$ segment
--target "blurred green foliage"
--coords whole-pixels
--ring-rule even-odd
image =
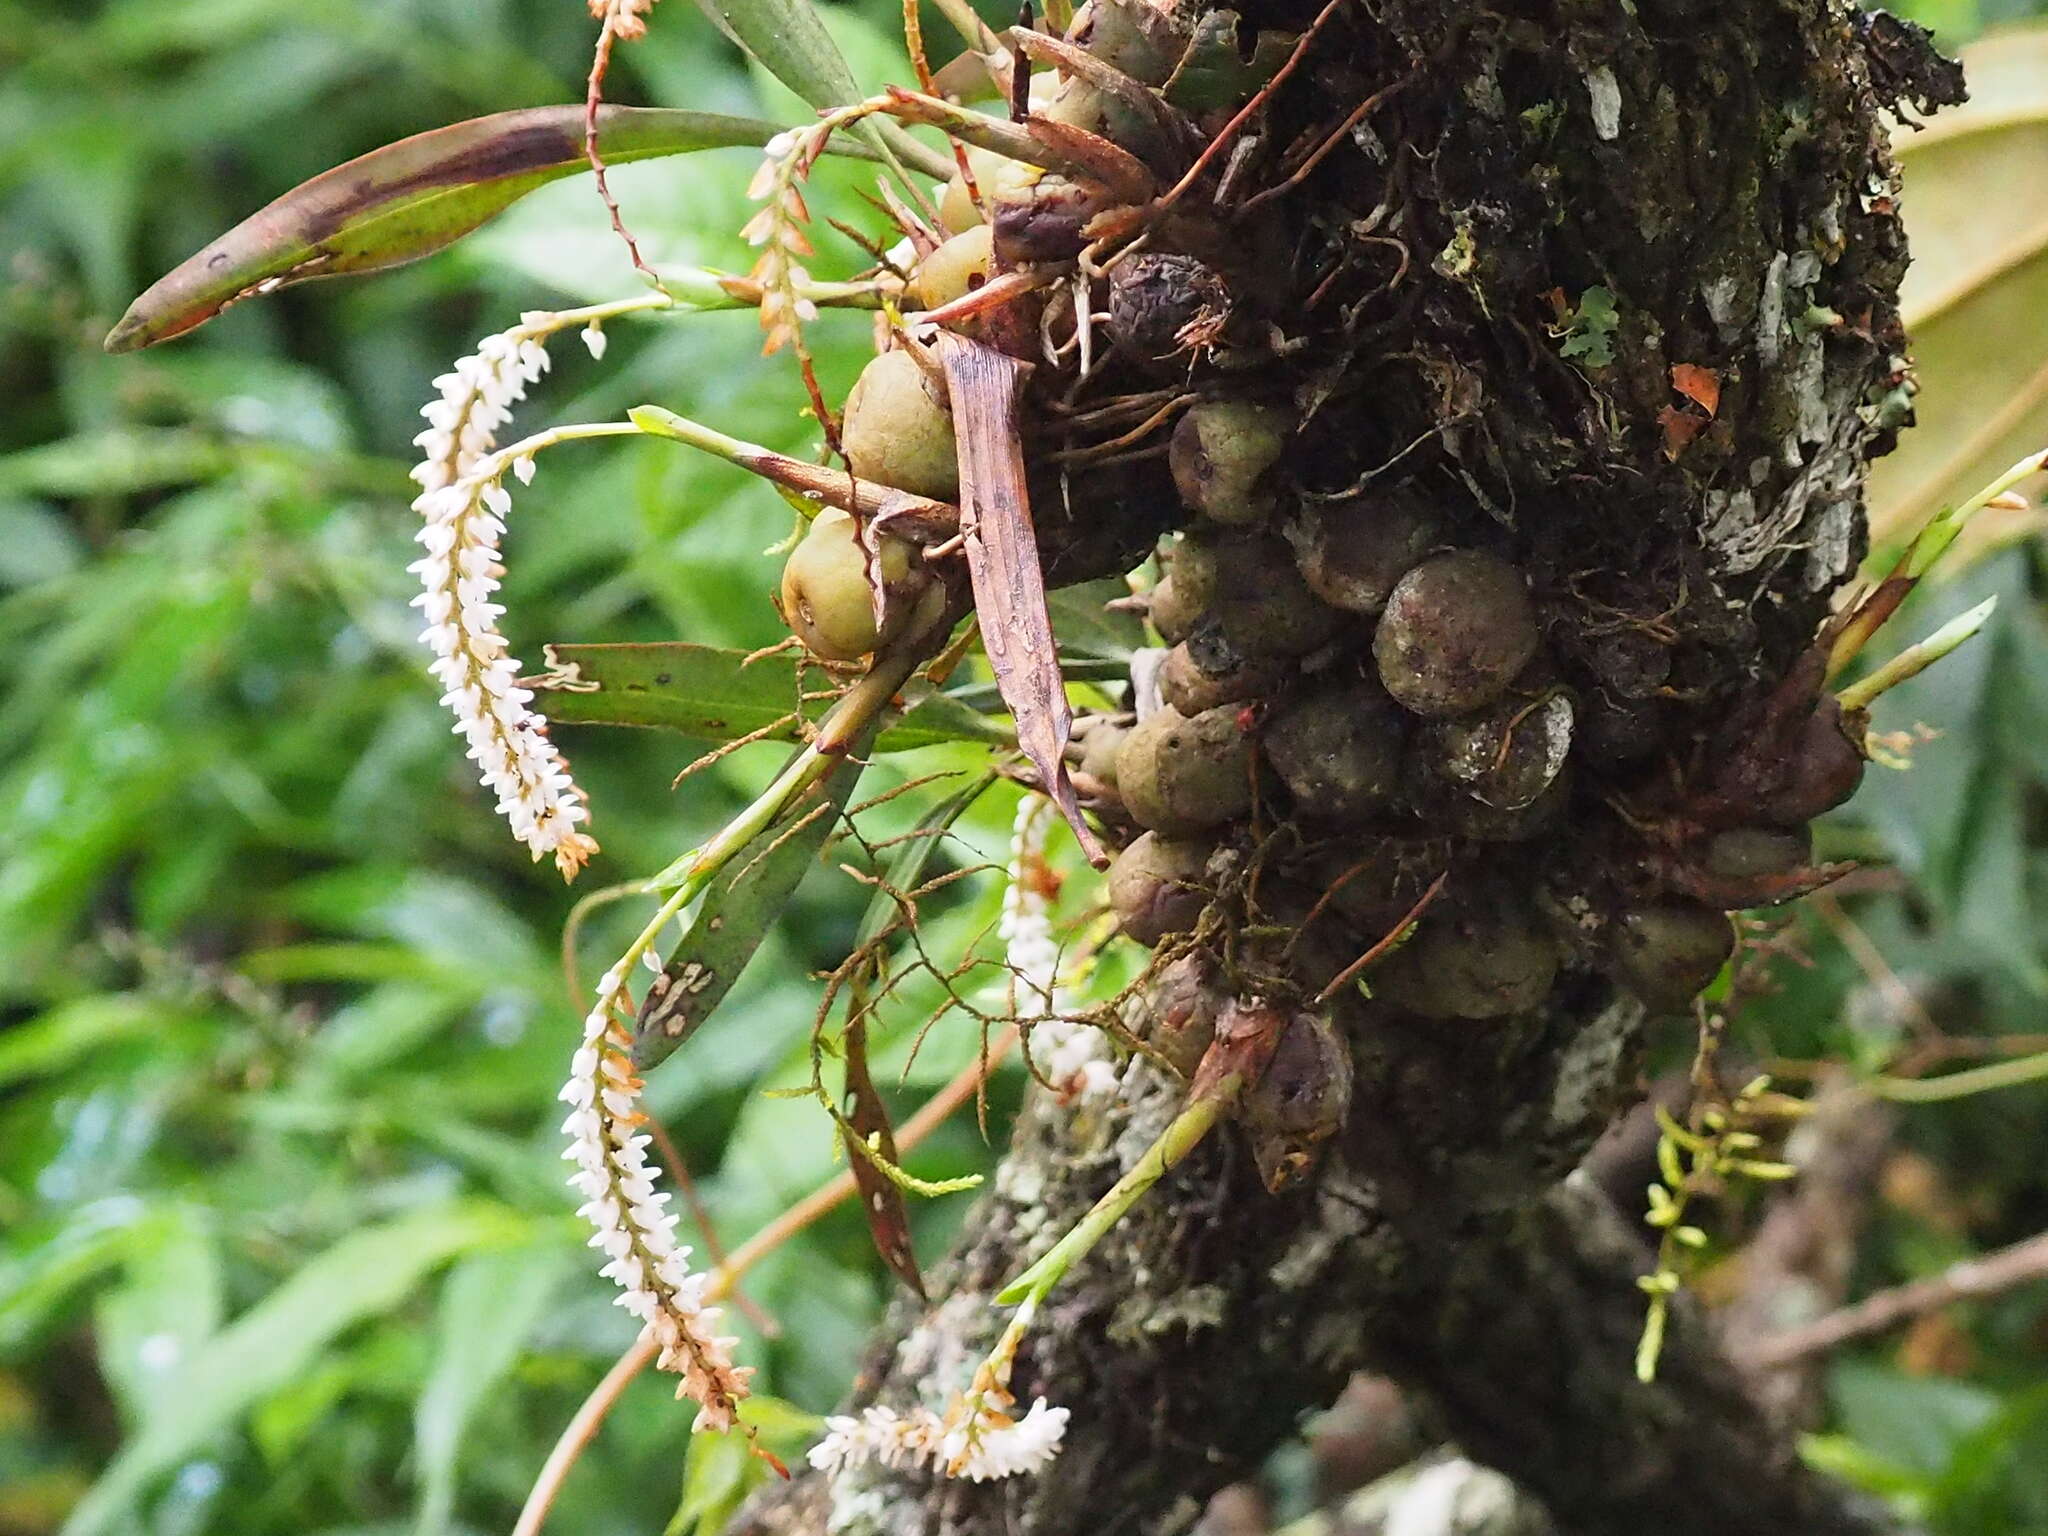
[[[632,1334],[586,1257],[560,1174],[554,1096],[576,1028],[556,945],[573,894],[523,858],[477,789],[424,675],[411,598],[408,445],[433,376],[520,310],[631,292],[629,269],[581,178],[546,189],[444,257],[370,282],[295,288],[163,350],[110,360],[97,341],[139,288],[258,204],[354,153],[448,120],[577,94],[591,30],[575,0],[87,0],[0,4],[0,645],[0,1528],[230,1533],[503,1530],[565,1419]],[[1951,1035],[2035,1033],[2048,1013],[2048,652],[2032,546],[2007,548],[1908,611],[1912,634],[1994,590],[2006,597],[1997,633],[1883,704],[1882,727],[1933,726],[1907,773],[1878,772],[1829,840],[1874,865],[1848,915]],[[552,453],[514,515],[506,626],[531,665],[546,640],[665,639],[754,647],[779,637],[767,596],[787,511],[742,475],[657,443]],[[1881,1340],[1838,1361],[1823,1457],[1962,1536],[2048,1529],[2048,1313],[2037,1290],[1968,1309],[1932,1361]],[[819,969],[838,962],[865,901],[850,880],[816,875],[732,1002],[650,1088],[729,1240],[755,1230],[836,1166],[823,1117],[756,1089],[802,1082]],[[1881,1207],[1857,1287],[1885,1285],[2048,1226],[2048,1093],[2038,1087],[1909,1112],[1902,1145],[1923,1183]],[[807,442],[787,359],[762,360],[749,315],[618,324],[602,369],[567,339],[525,419],[593,418],[650,399],[792,451]],[[782,1330],[745,1346],[765,1367],[769,1440],[789,1449],[839,1393],[888,1287],[856,1217],[843,1212],[756,1270],[746,1289]],[[649,732],[565,732],[607,851],[589,885],[645,875],[717,824],[779,757],[764,745],[664,792],[698,744]],[[635,1385],[565,1491],[558,1528],[586,1533],[709,1530],[750,1468],[714,1446],[685,1471],[687,1413],[650,1379]],[[1750,1056],[1882,1066],[1917,1024],[1819,916],[1801,913],[1778,989],[1742,1022]],[[651,259],[745,268],[747,154],[733,151],[620,169],[614,183]],[[681,4],[619,61],[613,97],[793,118],[798,107]],[[978,1046],[970,1027],[940,1028],[906,1071],[907,1038],[933,999],[914,993],[888,1018],[877,1075],[901,1105],[953,1074]],[[883,2],[832,16],[863,80],[903,76]],[[995,881],[979,878],[933,909],[933,942],[958,948],[994,919]],[[844,389],[867,345],[864,320],[838,315],[813,331],[829,392]],[[999,860],[1015,791],[981,803],[944,857]],[[911,1159],[933,1177],[985,1167],[987,1151],[967,1116]],[[976,760],[940,747],[878,765],[861,793]],[[1964,3],[1918,7],[1954,41],[2005,12]],[[617,947],[634,915],[611,907],[591,921],[585,966]],[[919,1247],[935,1253],[963,1202],[919,1206]],[[915,816],[910,796],[872,815],[881,836]]]

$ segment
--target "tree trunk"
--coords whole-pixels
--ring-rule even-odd
[[[736,1529],[911,1536],[1184,1531],[1214,1488],[1248,1473],[1358,1368],[1381,1370],[1435,1405],[1460,1448],[1538,1495],[1567,1535],[1886,1531],[1886,1517],[1803,1469],[1681,1303],[1654,1386],[1633,1378],[1645,1251],[1594,1189],[1565,1178],[1632,1090],[1645,1016],[1601,977],[1614,912],[1656,893],[1675,854],[1635,817],[1675,780],[1693,800],[1785,791],[1793,773],[1754,744],[1770,734],[1760,703],[1800,668],[1834,589],[1861,555],[1863,466],[1903,420],[1908,397],[1894,292],[1905,257],[1881,110],[1942,77],[1915,37],[1819,0],[1528,0],[1490,11],[1433,0],[1362,0],[1335,13],[1265,116],[1261,153],[1289,165],[1376,92],[1391,89],[1305,181],[1264,203],[1280,261],[1266,307],[1303,426],[1303,477],[1329,488],[1403,482],[1459,497],[1472,524],[1507,546],[1541,598],[1546,647],[1579,701],[1578,774],[1561,828],[1459,854],[1543,903],[1577,943],[1546,1002],[1499,1019],[1435,1019],[1358,997],[1335,1012],[1356,1072],[1347,1117],[1307,1178],[1269,1195],[1238,1130],[1227,1127],[1155,1188],[1052,1295],[1019,1355],[1013,1389],[1072,1410],[1065,1447],[1048,1473],[977,1485],[866,1466],[769,1490]],[[1139,1060],[1116,1103],[1073,1109],[1035,1095],[991,1187],[921,1307],[897,1304],[852,1401],[938,1405],[964,1385],[1005,1321],[989,1298],[1088,1209],[1185,1102],[1185,1084]],[[1312,11],[1245,0],[1248,21],[1300,27]],[[1290,979],[1310,995],[1330,967]]]

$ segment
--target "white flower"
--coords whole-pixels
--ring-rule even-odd
[[[412,505],[424,519],[418,538],[425,555],[410,567],[424,588],[414,602],[427,620],[421,638],[435,655],[431,668],[485,786],[497,794],[497,808],[537,859],[551,853],[564,876],[571,879],[598,847],[581,827],[589,810],[547,732],[545,718],[529,709],[532,693],[520,684],[520,663],[511,656],[496,621],[504,608],[491,600],[503,575],[500,546],[511,498],[501,482],[508,466],[525,482],[533,473],[530,455],[503,466],[490,459],[497,429],[510,419],[511,408],[549,365],[541,340],[555,317],[539,312],[523,316],[519,328],[485,338],[477,350],[436,381],[440,394],[422,410],[429,426],[416,438],[423,459],[410,473],[423,489]]]
[[[1013,1014],[1031,1027],[1027,1037],[1033,1064],[1046,1081],[1058,1088],[1065,1099],[1086,1099],[1115,1092],[1116,1068],[1105,1052],[1100,1029],[1057,1016],[1070,1010],[1072,999],[1059,984],[1060,951],[1051,920],[1051,876],[1044,857],[1046,837],[1053,819],[1054,804],[1042,796],[1027,795],[1019,805],[1014,825],[998,934],[1013,978]]]
[[[932,1464],[944,1434],[944,1425],[931,1410],[920,1407],[905,1415],[883,1405],[868,1406],[859,1417],[833,1416],[826,1419],[827,1435],[808,1452],[809,1465],[832,1476],[849,1466],[872,1461],[894,1469]]]
[[[811,1466],[831,1476],[860,1463],[875,1462],[893,1469],[920,1468],[979,1482],[1036,1472],[1057,1456],[1070,1411],[1038,1399],[1021,1419],[1011,1419],[1004,1410],[1010,1405],[1007,1394],[993,1388],[959,1399],[946,1419],[921,1406],[905,1414],[884,1406],[870,1406],[859,1417],[837,1416],[826,1419],[827,1435],[807,1454]]]
[[[964,1476],[978,1482],[1034,1472],[1054,1459],[1063,1439],[1069,1415],[1068,1408],[1049,1406],[1044,1398],[1038,1398],[1022,1418],[1013,1420],[993,1406],[983,1408],[972,1422],[975,1431],[972,1435],[956,1431],[948,1437],[949,1458],[947,1469],[949,1475]]]
[[[641,1083],[629,1064],[630,1039],[621,1020],[632,1013],[623,964],[606,973],[560,1099],[571,1107],[562,1129],[570,1144],[563,1156],[577,1165],[568,1183],[584,1198],[578,1212],[594,1229],[590,1243],[607,1257],[600,1273],[620,1285],[618,1303],[642,1321],[658,1347],[656,1365],[681,1375],[679,1392],[700,1404],[694,1428],[731,1429],[739,1402],[748,1396],[752,1368],[735,1366],[730,1350],[738,1340],[715,1333],[719,1310],[703,1304],[707,1277],[688,1268],[689,1249],[675,1242],[676,1217],[665,1208],[671,1196],[655,1188],[656,1172],[644,1157],[650,1138],[635,1131],[643,1119],[637,1107]]]

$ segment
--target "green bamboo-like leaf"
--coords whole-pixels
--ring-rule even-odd
[[[537,187],[585,168],[583,106],[558,105],[499,113],[418,134],[370,152],[306,182],[249,217],[154,284],[133,305],[105,339],[109,352],[131,351],[189,331],[237,300],[308,279],[377,271],[424,257],[449,245]],[[613,164],[707,149],[765,144],[781,127],[754,119],[675,109],[605,107],[599,118],[599,150]],[[858,143],[835,141],[833,151],[873,159],[874,151]]]
[[[669,729],[710,741],[727,741],[770,727],[794,710],[799,686],[796,661],[786,654],[766,656],[743,668],[745,652],[684,642],[648,644],[563,644],[550,647],[557,674],[540,682],[543,712],[559,723],[636,726]],[[875,745],[878,751],[893,752],[961,740],[1013,746],[1015,740],[1007,728],[942,693],[930,692],[884,729]],[[765,739],[795,740],[794,725],[785,724]]]
[[[503,1207],[480,1204],[448,1204],[425,1209],[342,1238],[212,1339],[190,1359],[175,1387],[165,1390],[166,1409],[149,1420],[125,1445],[67,1521],[63,1536],[93,1536],[118,1524],[146,1488],[259,1402],[298,1378],[344,1328],[395,1305],[430,1271],[465,1250],[518,1239],[530,1229]]]
[[[458,1263],[444,1284],[435,1328],[434,1365],[415,1407],[415,1456],[421,1493],[415,1529],[419,1536],[433,1536],[454,1528],[452,1518],[463,1442],[476,1410],[508,1378],[528,1337],[563,1278],[570,1255],[557,1243],[479,1253]]]

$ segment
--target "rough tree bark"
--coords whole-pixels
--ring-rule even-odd
[[[1548,642],[1570,675],[1613,707],[1586,717],[1625,762],[1631,730],[1663,743],[1658,762],[1698,766],[1732,752],[1730,717],[1789,673],[1860,552],[1863,467],[1902,421],[1908,394],[1894,292],[1904,261],[1883,114],[1932,64],[1907,34],[1867,26],[1830,0],[1520,0],[1490,8],[1441,0],[1358,0],[1341,11],[1271,112],[1279,145],[1396,85],[1314,180],[1277,201],[1296,249],[1313,240],[1371,296],[1347,325],[1275,310],[1282,333],[1316,332],[1293,394],[1340,483],[1399,457],[1403,477],[1424,466],[1509,536],[1546,603]],[[1540,1008],[1483,1026],[1420,1021],[1360,998],[1339,1011],[1357,1068],[1348,1120],[1301,1185],[1268,1195],[1234,1130],[1214,1139],[1158,1187],[1053,1296],[1019,1358],[1014,1389],[1072,1409],[1067,1443],[1050,1474],[975,1486],[863,1467],[770,1490],[736,1529],[911,1536],[1185,1530],[1211,1490],[1247,1472],[1360,1367],[1383,1371],[1435,1404],[1457,1444],[1538,1495],[1570,1534],[1886,1531],[1884,1514],[1804,1470],[1682,1303],[1654,1386],[1633,1379],[1644,1251],[1594,1189],[1564,1179],[1630,1092],[1645,1018],[1581,960]],[[932,1307],[897,1305],[853,1401],[936,1404],[963,1385],[1004,1321],[989,1296],[1073,1223],[1166,1124],[1186,1090],[1141,1061],[1117,1104],[1077,1111],[1037,1097],[955,1253],[931,1279]],[[1610,892],[1647,859],[1623,822],[1575,803],[1573,828],[1529,859],[1528,882]],[[1299,25],[1312,10],[1245,0],[1248,21]],[[1603,335],[1573,363],[1558,342],[1571,325]],[[1611,332],[1587,294],[1612,296]]]

